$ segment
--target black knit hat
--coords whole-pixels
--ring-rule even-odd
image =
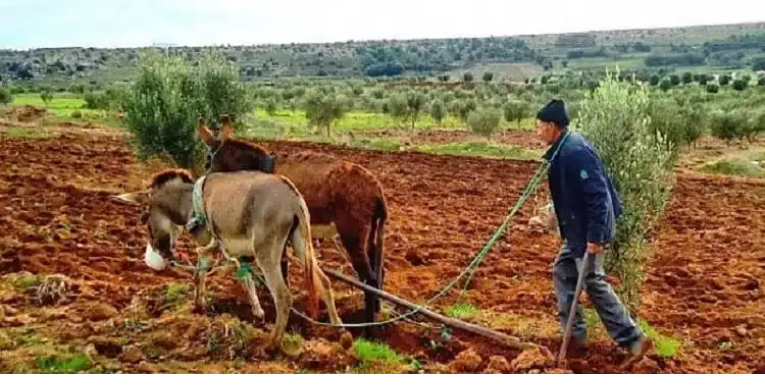
[[[569,119],[567,115],[563,101],[559,99],[553,99],[542,108],[537,114],[536,118],[542,121],[555,123],[562,128],[566,127],[569,123]]]

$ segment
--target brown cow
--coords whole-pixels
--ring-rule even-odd
[[[349,255],[353,266],[362,281],[374,287],[382,289],[384,276],[383,257],[384,227],[388,212],[382,186],[372,173],[361,166],[326,154],[301,153],[294,155],[279,155],[275,173],[286,177],[293,182],[303,196],[308,206],[312,224],[313,237],[333,239],[338,233],[343,246]],[[265,149],[246,142],[231,139],[232,129],[229,118],[223,115],[220,139],[216,139],[201,118],[198,129],[199,138],[211,149],[207,159],[207,166],[210,172],[228,172],[251,170],[274,172],[274,158]],[[373,322],[380,307],[379,298],[374,294],[365,292],[366,321]]]

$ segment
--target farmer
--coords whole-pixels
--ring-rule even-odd
[[[621,346],[629,349],[630,356],[623,366],[628,366],[640,360],[652,347],[652,342],[644,336],[605,278],[603,265],[605,248],[613,239],[615,232],[615,222],[622,210],[619,198],[606,174],[605,168],[595,149],[580,135],[568,131],[569,120],[562,100],[552,100],[537,113],[536,133],[550,148],[543,157],[550,162],[552,158],[548,179],[554,209],[563,243],[553,267],[553,280],[558,303],[559,319],[563,329],[567,321],[583,259],[587,253],[591,255],[584,288],[591,299],[601,320],[611,337]],[[572,345],[583,349],[587,348],[587,329],[579,307],[572,328]]]

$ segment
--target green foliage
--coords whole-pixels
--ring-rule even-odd
[[[152,156],[168,156],[177,165],[184,168],[193,168],[197,159],[200,155],[195,134],[196,119],[201,114],[192,99],[198,99],[196,92],[196,84],[192,77],[190,68],[179,58],[165,56],[155,52],[143,53],[140,59],[138,78],[127,95],[125,105],[127,129],[135,136],[135,147],[140,158],[146,158]],[[86,95],[86,103],[90,100]]]
[[[310,125],[326,128],[327,133],[327,137],[331,137],[331,132],[332,124],[343,117],[348,111],[347,101],[344,96],[338,95],[317,90],[312,90],[306,97],[304,103],[304,108],[307,119]]]
[[[745,133],[746,123],[746,119],[739,111],[717,111],[711,116],[710,123],[711,134],[716,137],[729,142],[736,138],[743,138]]]
[[[719,85],[714,83],[710,84],[707,84],[705,90],[709,93],[715,94],[718,93],[719,89]]]
[[[765,87],[765,76],[761,76],[758,80],[758,86],[763,87]]]
[[[465,303],[459,303],[449,307],[446,312],[449,317],[460,319],[468,319],[473,317],[478,313],[478,309],[471,304]]]
[[[761,178],[765,178],[765,169],[760,167],[747,160],[735,158],[731,159],[726,159],[702,166],[699,170],[706,173],[739,176]]]
[[[278,108],[277,105],[276,100],[272,97],[270,98],[269,98],[265,101],[264,108],[269,115],[273,116],[276,112]]]
[[[751,67],[754,72],[765,70],[765,57],[761,56],[762,57],[758,57],[752,58],[752,65]]]
[[[674,74],[672,75],[670,75],[670,82],[672,85],[673,86],[677,86],[680,84],[681,80],[679,76]]]
[[[426,100],[425,95],[420,92],[416,90],[412,90],[407,93],[406,101],[408,113],[408,117],[411,121],[411,130],[414,130],[417,119],[420,114],[424,108]]]
[[[79,94],[80,95],[84,94],[85,90],[85,86],[79,83],[74,83],[70,86],[69,91],[75,94]]]
[[[673,156],[667,142],[661,134],[657,135],[653,131],[648,113],[650,101],[649,94],[645,87],[632,85],[627,82],[619,82],[614,75],[608,74],[597,89],[582,101],[579,115],[573,128],[580,129],[587,139],[597,148],[622,202],[624,211],[617,223],[614,251],[609,252],[606,264],[608,270],[615,273],[622,281],[621,293],[626,302],[638,306],[643,263],[646,258],[649,243],[648,233],[661,218],[674,183]]]
[[[671,358],[675,356],[680,346],[680,342],[678,340],[664,336],[659,333],[644,320],[640,319],[639,324],[641,329],[646,336],[654,342],[654,352],[660,357],[667,358]]]
[[[500,110],[493,108],[482,108],[470,114],[467,122],[470,129],[475,132],[480,134],[486,137],[490,137],[497,129],[501,120],[502,114]]]
[[[48,106],[53,99],[53,95],[50,89],[51,88],[46,87],[41,91],[40,95],[41,99],[42,99],[46,106]]]
[[[742,79],[737,79],[733,82],[732,86],[734,90],[739,91],[743,91],[748,87],[748,83],[746,80]]]
[[[445,105],[443,101],[439,99],[436,99],[430,103],[430,114],[436,123],[440,125],[442,121],[446,114],[446,110]]]
[[[373,342],[363,339],[358,339],[354,344],[354,350],[356,354],[362,362],[377,361],[383,361],[399,363],[403,361],[400,355],[387,345],[377,342]]]
[[[652,86],[656,86],[660,83],[661,79],[661,78],[659,75],[655,74],[651,75],[651,76],[649,80],[649,84]]]
[[[386,103],[387,114],[389,114],[392,118],[398,122],[404,122],[407,118],[409,112],[408,110],[407,101],[406,97],[400,94],[395,94],[390,96]]]
[[[189,289],[188,286],[189,285],[177,283],[171,283],[166,286],[164,300],[166,304],[174,305],[184,301],[188,294]]]
[[[690,84],[693,80],[693,74],[689,72],[685,72],[682,76],[682,83],[685,84]]]
[[[473,73],[467,72],[463,75],[463,81],[469,83],[473,81],[474,79]]]
[[[203,150],[195,134],[197,118],[203,117],[208,125],[215,129],[219,128],[221,114],[228,114],[234,123],[234,130],[243,127],[245,113],[252,110],[244,89],[239,80],[239,73],[236,67],[225,59],[222,54],[215,52],[206,53],[196,68],[192,68],[180,57],[168,56],[152,50],[142,53],[139,62],[139,72],[137,80],[124,94],[122,105],[126,113],[127,130],[135,136],[135,146],[139,157],[168,156],[177,166],[198,171]]]
[[[675,99],[663,97],[657,97],[650,100],[648,107],[648,113],[651,119],[651,127],[653,131],[662,134],[666,140],[670,143],[672,150],[676,153],[678,147],[680,146],[694,143],[703,133],[706,118],[703,110],[690,104],[679,105]]]
[[[62,357],[55,355],[44,357],[38,357],[35,361],[35,365],[42,373],[51,374],[74,374],[88,369],[92,366],[90,359],[84,354],[80,353],[69,357]]]
[[[728,74],[724,74],[719,76],[719,85],[721,86],[725,86],[729,84],[731,80],[731,76]]]
[[[482,77],[482,80],[487,83],[491,82],[493,80],[494,74],[490,72],[485,72]]]
[[[659,86],[661,90],[666,92],[667,91],[671,88],[672,84],[670,80],[668,79],[664,79],[660,82]]]
[[[516,129],[520,130],[520,121],[529,115],[529,105],[525,102],[516,100],[512,100],[505,104],[504,109],[504,117],[507,122],[516,122]]]
[[[13,102],[13,96],[10,90],[4,87],[0,87],[0,104],[7,105]]]

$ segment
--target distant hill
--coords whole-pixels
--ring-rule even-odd
[[[642,70],[654,68],[672,71],[689,67],[704,67],[714,69],[739,69],[747,67],[759,56],[765,56],[765,22],[744,24],[608,31],[502,37],[407,40],[354,41],[319,44],[296,44],[214,47],[238,64],[244,80],[298,76],[323,77],[440,76],[461,77],[462,73],[498,69],[508,79],[570,69],[588,71],[602,70],[606,66],[618,65],[622,68]],[[139,48],[99,49],[98,48],[39,48],[25,51],[0,50],[0,82],[65,84],[74,82],[98,84],[130,80],[135,74]],[[165,43],[154,43],[170,53],[182,55],[193,64],[205,48],[177,46]]]

